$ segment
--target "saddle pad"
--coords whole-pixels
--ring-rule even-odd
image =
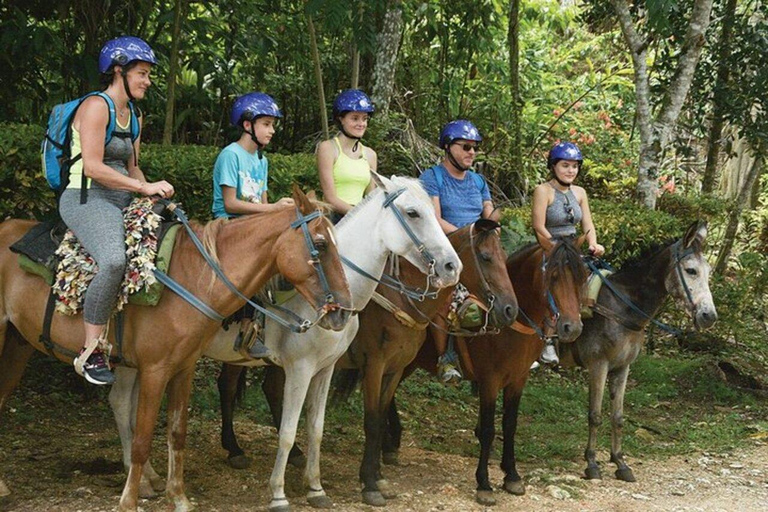
[[[593,272],[589,276],[587,279],[587,289],[584,303],[581,310],[581,316],[584,318],[592,318],[593,314],[593,309],[600,291],[603,284],[603,280]],[[599,272],[606,278],[613,274],[613,271],[606,269],[600,269]]]
[[[157,269],[167,273],[170,263],[177,233],[182,224],[169,222],[163,224],[160,230],[160,241],[155,262]],[[49,286],[53,284],[54,273],[49,266],[34,260],[25,254],[19,253],[18,260],[20,267],[27,272],[42,277]],[[129,304],[148,306],[153,306],[158,303],[162,294],[164,287],[162,283],[156,282],[147,289],[137,292],[129,297]]]

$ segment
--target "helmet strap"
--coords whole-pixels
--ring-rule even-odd
[[[121,69],[120,73],[122,77],[122,80],[125,92],[128,98],[129,102],[131,102],[135,99],[130,90],[129,83],[128,85],[127,72],[123,69]]]
[[[571,186],[571,184],[563,181],[553,172],[553,177],[557,183],[566,188],[570,188]]]
[[[259,160],[263,159],[263,154],[262,150],[266,145],[261,143],[255,135],[255,131],[253,127],[253,122],[255,119],[251,121],[251,130],[246,132],[250,135],[252,141],[257,145],[257,152]]]
[[[445,149],[446,153],[446,157],[451,164],[458,170],[463,172],[467,171],[470,167],[465,167],[459,164],[459,163],[453,155],[450,150],[450,145],[452,144],[450,144]]]
[[[361,138],[350,135],[344,128],[341,122],[338,123],[339,129],[344,136],[350,139],[355,141],[352,150],[353,153],[357,151]]]

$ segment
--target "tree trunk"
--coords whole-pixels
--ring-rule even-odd
[[[714,269],[714,273],[722,275],[725,271],[734,245],[742,213],[748,204],[752,189],[754,186],[764,164],[764,156],[758,156],[753,162],[746,176],[746,180],[729,212],[729,218],[721,248]]]
[[[310,46],[312,58],[314,65],[314,69],[318,94],[318,98],[320,109],[321,124],[323,131],[324,139],[330,139],[327,113],[321,65],[314,24],[310,15],[306,15],[306,19],[308,27],[310,40]]]
[[[732,129],[732,136],[733,141],[728,151],[730,155],[724,170],[721,182],[721,190],[723,198],[727,200],[735,200],[741,192],[749,179],[749,175],[755,163],[755,156],[749,144],[745,139],[738,136],[736,129]]]
[[[624,39],[630,51],[633,63],[636,94],[636,114],[640,137],[640,154],[638,172],[637,194],[640,202],[649,209],[655,209],[657,196],[659,167],[663,153],[670,141],[672,133],[691,84],[704,41],[704,34],[709,24],[712,0],[696,0],[673,78],[664,94],[660,110],[655,119],[651,112],[650,88],[647,64],[647,43],[637,31],[627,0],[611,0],[614,10],[618,17]]]
[[[174,22],[172,34],[172,44],[169,56],[169,73],[167,89],[166,114],[162,141],[163,145],[171,145],[174,125],[175,93],[179,69],[179,50],[181,35],[181,26],[183,22],[186,11],[186,0],[176,0],[174,8]]]
[[[358,89],[359,87],[360,56],[360,52],[355,43],[352,53],[352,62],[351,85],[351,89]]]
[[[372,99],[378,111],[385,115],[389,109],[391,99],[394,89],[397,58],[403,30],[402,0],[389,0],[382,28],[377,37],[376,59],[373,76]]]
[[[730,77],[730,70],[728,61],[731,51],[731,35],[735,17],[736,0],[728,0],[725,9],[723,20],[723,25],[719,43],[717,76],[714,88],[712,120],[708,136],[707,158],[702,183],[702,193],[711,193],[715,188],[716,174],[721,145],[722,132],[724,120],[725,97],[726,93],[725,89]]]
[[[508,32],[507,36],[509,51],[510,86],[512,99],[512,109],[510,113],[510,117],[512,132],[512,150],[510,161],[513,172],[522,173],[521,118],[524,105],[520,96],[519,67],[519,14],[520,0],[510,0],[509,7]],[[511,183],[512,175],[503,180],[510,183],[502,183],[504,188],[508,189]],[[509,196],[512,197],[511,190],[506,190]]]

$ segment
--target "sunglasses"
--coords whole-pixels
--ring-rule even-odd
[[[476,151],[475,152],[479,151],[479,146],[475,144],[471,144],[467,143],[460,144],[456,143],[455,145],[458,145],[463,151],[468,152],[472,150]]]

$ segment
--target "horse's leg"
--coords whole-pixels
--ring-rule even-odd
[[[478,422],[475,433],[480,443],[480,454],[476,471],[477,490],[476,495],[476,500],[480,505],[488,506],[496,504],[488,473],[488,466],[492,444],[495,434],[495,427],[494,423],[496,399],[498,393],[498,389],[493,381],[480,379],[478,383],[480,387],[480,406]]]
[[[522,395],[522,387],[515,385],[508,385],[504,390],[504,408],[502,424],[503,432],[503,451],[501,467],[505,474],[503,489],[507,492],[516,495],[525,495],[525,486],[516,468],[515,445],[515,439],[520,400]]]
[[[285,372],[281,367],[275,366],[269,366],[265,368],[265,373],[262,385],[263,392],[267,400],[275,428],[279,428],[281,422],[283,401],[283,392],[285,384]],[[289,454],[288,463],[300,469],[305,468],[307,461],[302,451],[295,443]]]
[[[612,413],[611,417],[612,429],[612,438],[611,461],[617,465],[617,470],[615,474],[618,479],[628,482],[635,482],[636,480],[631,469],[627,465],[624,460],[621,448],[623,429],[623,404],[629,370],[629,364],[609,373],[609,388],[612,405]]]
[[[388,414],[390,410],[390,405],[394,399],[394,395],[401,379],[402,371],[392,374],[385,374],[382,383],[381,398],[379,407],[381,419],[378,450],[380,454],[376,457],[377,475],[378,478],[377,483],[379,490],[385,499],[393,499],[397,497],[397,493],[391,487],[388,481],[384,479],[381,473],[381,456],[384,438],[386,437],[386,433],[388,421]]]
[[[186,439],[188,419],[188,408],[195,366],[190,367],[183,369],[170,380],[168,386],[168,400],[167,411],[168,421],[167,432],[168,454],[168,479],[166,493],[175,506],[175,512],[186,512],[195,508],[185,495],[183,475],[184,467],[184,452],[186,444]]]
[[[238,392],[239,380],[245,371],[244,367],[224,363],[218,380],[217,381],[220,399],[221,419],[222,423],[221,430],[221,443],[223,448],[228,451],[227,463],[232,467],[236,469],[245,469],[250,467],[252,461],[246,456],[238,444],[233,425],[233,418],[236,396]]]
[[[168,381],[168,375],[161,371],[150,372],[146,371],[139,376],[140,386],[136,414],[136,421],[131,449],[131,464],[126,482],[120,501],[118,512],[136,512],[139,488],[144,466],[147,461],[151,447],[152,437],[163,393]]]
[[[396,404],[395,397],[393,396],[387,409],[387,415],[385,421],[385,425],[382,443],[382,463],[388,465],[399,465],[398,453],[401,445],[402,429],[402,425],[399,418],[399,414]]]
[[[285,471],[289,452],[294,443],[300,414],[314,370],[313,365],[295,365],[285,368],[286,379],[284,389],[284,396],[281,422],[279,430],[279,438],[278,449],[275,464],[270,479],[270,485],[272,493],[272,498],[268,509],[273,512],[286,512],[291,510],[284,492],[284,485]]]
[[[601,479],[601,475],[599,467],[596,461],[596,449],[598,429],[601,423],[601,410],[604,391],[608,370],[608,361],[601,360],[596,363],[589,365],[589,412],[588,417],[589,431],[588,444],[585,453],[585,459],[587,463],[587,467],[585,471],[585,475],[587,479]]]
[[[305,477],[309,487],[307,498],[310,505],[315,508],[331,508],[333,505],[323,489],[320,474],[320,465],[321,445],[323,434],[325,413],[328,394],[333,373],[334,367],[331,365],[316,374],[311,380],[307,396],[306,413],[307,436],[308,440],[306,469],[305,470]]]
[[[134,431],[136,408],[138,396],[138,387],[137,370],[119,365],[115,370],[116,382],[112,385],[109,395],[109,401],[117,426],[121,442],[123,454],[123,461],[126,472],[130,470],[131,460],[131,443]],[[154,471],[148,461],[144,468],[144,472],[141,479],[139,493],[141,498],[151,498],[157,496],[149,475],[153,474],[157,478],[161,487],[158,491],[164,489],[164,482]]]
[[[34,348],[24,340],[14,327],[3,321],[0,325],[0,377],[0,414],[8,398],[19,382],[29,359],[34,352]],[[11,495],[9,488],[0,478],[0,497]]]
[[[377,486],[382,430],[382,418],[381,403],[383,368],[380,362],[368,360],[366,366],[363,370],[363,379],[362,386],[364,402],[364,421],[365,443],[364,453],[359,472],[359,477],[363,484],[362,497],[364,503],[374,506],[385,506],[387,502]]]

